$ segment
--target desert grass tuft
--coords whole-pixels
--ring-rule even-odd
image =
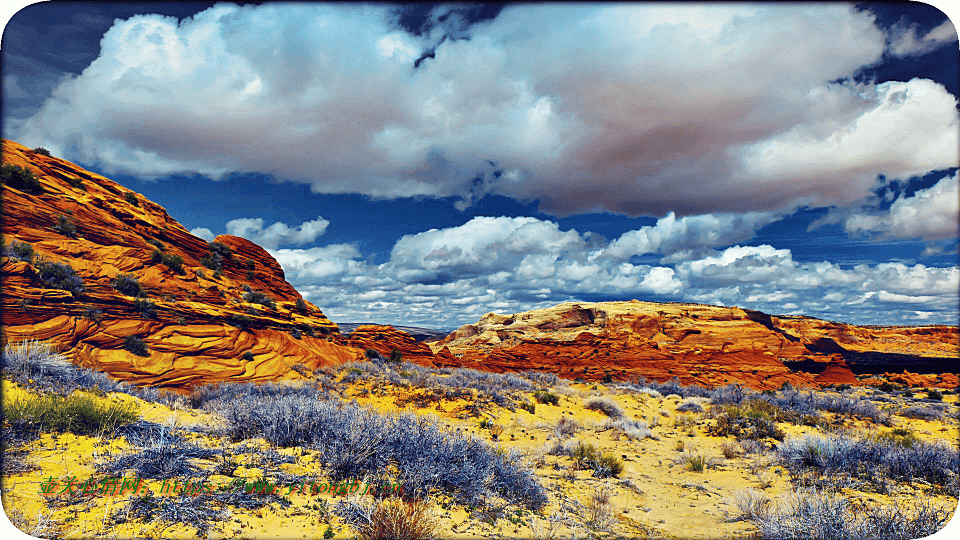
[[[357,538],[361,540],[426,540],[436,538],[439,531],[439,525],[437,520],[432,514],[431,505],[424,500],[410,501],[405,501],[398,498],[389,498],[381,500],[370,514],[369,521],[359,523],[357,527]]]

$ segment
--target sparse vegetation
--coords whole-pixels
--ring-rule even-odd
[[[81,435],[92,435],[102,432],[110,432],[119,427],[130,423],[138,418],[135,406],[128,404],[105,402],[92,397],[75,393],[68,396],[52,394],[18,396],[3,402],[3,413],[5,421],[9,423],[15,431],[54,432],[69,432]]]
[[[243,298],[244,302],[259,304],[272,309],[276,309],[276,303],[274,299],[261,291],[251,291],[244,293]]]
[[[18,260],[27,262],[29,264],[33,264],[34,252],[32,245],[14,240],[6,251],[9,255]]]
[[[125,200],[131,205],[139,207],[139,200],[137,196],[134,192],[126,192],[124,196]]]
[[[77,229],[74,223],[64,215],[60,214],[58,218],[58,222],[53,229],[60,234],[75,239],[77,236]]]
[[[49,157],[51,156],[51,154],[49,150],[41,146],[41,147],[34,148],[32,151],[34,154],[41,155]]]
[[[251,318],[244,315],[232,314],[228,320],[229,324],[233,325],[242,330],[249,328],[252,322]]]
[[[387,361],[394,364],[398,364],[403,362],[403,356],[402,352],[396,349],[392,349],[389,357]]]
[[[133,354],[144,357],[149,356],[149,350],[144,340],[136,336],[131,335],[125,338],[124,348]]]
[[[295,305],[295,310],[301,313],[305,313],[308,311],[308,307],[305,301],[301,298],[297,298]]]
[[[538,403],[542,404],[555,405],[559,405],[559,396],[548,391],[542,390],[540,391],[535,391],[533,394],[534,399],[536,399]]]
[[[120,274],[114,278],[111,283],[114,288],[124,295],[134,297],[143,297],[147,295],[142,289],[139,282],[133,274]]]
[[[585,409],[598,411],[613,419],[621,418],[625,415],[622,409],[611,397],[601,396],[603,397],[594,397],[587,399],[584,405]]]
[[[397,498],[388,498],[378,502],[367,520],[362,521],[356,525],[359,540],[427,540],[435,538],[439,530],[439,525],[436,519],[432,514],[429,504],[425,501],[407,501]]]
[[[133,308],[143,319],[157,319],[157,306],[153,301],[140,297],[134,299]]]
[[[47,260],[42,257],[36,256],[34,265],[38,273],[40,279],[45,287],[55,289],[68,291],[75,299],[85,291],[85,286],[81,277],[77,275],[73,268],[65,263],[54,263]]]
[[[152,264],[163,264],[178,274],[184,274],[183,266],[183,259],[181,256],[173,254],[168,254],[158,249],[157,249],[152,253],[151,260]]]
[[[36,195],[44,193],[44,188],[33,172],[16,165],[4,163],[0,167],[0,184],[28,193]]]
[[[921,500],[912,510],[901,503],[869,508],[855,508],[849,499],[813,490],[793,491],[778,501],[773,501],[756,491],[742,492],[736,497],[736,503],[741,512],[741,517],[757,526],[761,538],[770,540],[831,539],[854,540],[899,540],[919,538],[931,535],[941,529],[949,521],[950,511]]]

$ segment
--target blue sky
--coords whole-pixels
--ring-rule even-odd
[[[958,258],[958,47],[956,29],[941,11],[921,4],[608,4],[453,7],[376,4],[40,3],[16,13],[3,35],[3,136],[81,164],[147,195],[200,237],[230,232],[261,243],[282,263],[288,280],[335,321],[392,323],[452,329],[492,311],[510,313],[571,300],[642,300],[702,302],[865,324],[958,323]]]

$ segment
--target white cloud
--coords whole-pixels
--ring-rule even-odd
[[[460,226],[403,236],[395,245],[387,262],[377,265],[364,261],[356,247],[340,244],[309,248],[271,250],[296,288],[338,322],[366,321],[453,328],[474,321],[488,311],[513,312],[550,306],[562,301],[592,298],[680,300],[757,309],[775,314],[804,314],[828,319],[867,324],[956,323],[960,269],[889,263],[842,268],[833,262],[798,263],[789,250],[768,246],[731,246],[717,250],[704,247],[673,265],[631,264],[625,251],[614,257],[602,255],[610,247],[624,248],[620,238],[606,245],[574,230],[561,231],[556,223],[530,218],[478,217]],[[636,230],[623,235],[632,239]],[[721,239],[730,231],[719,231]]]
[[[958,187],[958,173],[950,177],[945,177],[929,188],[916,191],[911,197],[901,196],[894,201],[887,212],[871,214],[853,214],[846,219],[844,228],[850,234],[879,233],[881,237],[920,238],[934,240],[954,238],[958,237],[958,217],[960,217],[960,187]]]
[[[948,43],[957,41],[958,35],[951,21],[947,19],[943,23],[932,29],[921,38],[917,36],[917,25],[898,24],[891,29],[890,43],[889,47],[892,54],[899,57],[908,56],[918,56],[932,51]]]
[[[213,241],[216,235],[209,229],[203,227],[199,227],[190,230],[190,233],[196,236],[208,241],[208,242]]]
[[[301,245],[311,243],[324,233],[329,225],[329,221],[319,216],[316,220],[305,221],[299,226],[291,227],[281,222],[276,222],[265,229],[263,218],[238,218],[230,221],[225,225],[229,234],[242,237],[268,248],[275,248],[280,245],[287,245],[292,244]]]
[[[857,86],[830,83],[880,59],[886,40],[869,15],[848,4],[712,5],[655,4],[507,6],[496,19],[464,30],[460,21],[445,24],[470,40],[446,40],[415,70],[412,61],[439,36],[414,37],[393,27],[388,6],[306,4],[218,5],[184,21],[151,15],[116,22],[102,40],[100,57],[79,75],[62,82],[48,101],[13,134],[24,144],[43,144],[57,155],[129,174],[261,172],[310,184],[317,193],[364,193],[374,197],[461,196],[461,208],[490,192],[541,203],[541,210],[560,214],[602,209],[633,215],[697,214],[787,209],[810,199],[844,204],[868,196],[877,173],[896,178],[958,162],[955,102],[943,87],[928,81]]]

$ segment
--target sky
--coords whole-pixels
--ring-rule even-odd
[[[373,322],[452,330],[489,312],[513,313],[569,301],[647,300],[705,303],[860,324],[907,325],[959,322],[958,216],[960,53],[955,27],[940,10],[923,4],[800,3],[411,5],[388,4],[36,3],[12,15],[2,38],[2,137],[48,150],[148,196],[199,237],[235,234],[263,245],[283,266],[288,281],[336,322]]]

